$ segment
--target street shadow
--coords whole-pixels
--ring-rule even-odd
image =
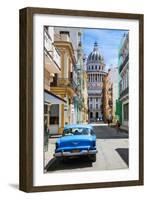
[[[68,158],[65,160],[64,160],[61,158],[54,158],[49,161],[45,168],[45,169],[47,172],[54,171],[63,170],[67,170],[71,169],[71,170],[79,168],[82,169],[80,168],[92,167],[92,163],[88,157],[84,156],[83,157],[81,156],[82,157],[72,158]]]
[[[127,148],[118,148],[114,150],[118,151],[117,152],[129,167],[129,149]]]
[[[126,132],[122,130],[117,131],[117,129],[113,127],[109,126],[94,126],[93,125],[94,131],[96,134],[97,139],[123,139],[127,138],[125,139],[129,138],[129,136],[128,132]]]

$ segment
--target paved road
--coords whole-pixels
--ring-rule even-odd
[[[63,162],[63,160],[58,158],[59,159],[53,158],[53,154],[54,152],[56,139],[50,139],[49,144],[49,150],[46,154],[45,157],[45,161],[46,171],[48,172],[52,172],[81,171],[87,171],[106,170],[119,169],[123,169],[128,168],[128,134],[125,132],[120,131],[122,132],[117,133],[115,129],[102,124],[94,124],[94,129],[97,137],[97,141],[96,142],[98,151],[97,156],[96,162],[92,163],[89,159],[85,157],[75,158],[70,159],[66,162]]]

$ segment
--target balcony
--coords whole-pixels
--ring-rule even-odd
[[[124,61],[120,64],[119,69],[119,73],[121,73],[121,72],[125,66],[129,59],[129,54],[126,55],[128,56],[126,56]]]
[[[120,99],[124,96],[128,94],[129,92],[129,87],[128,87],[122,91],[120,91]]]
[[[70,87],[74,90],[77,91],[77,85],[73,79],[63,78],[57,78],[52,80],[54,81],[51,83],[51,87]]]

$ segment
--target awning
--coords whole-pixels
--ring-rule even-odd
[[[44,90],[44,102],[50,104],[64,104],[67,102],[65,100],[58,96],[46,90]]]

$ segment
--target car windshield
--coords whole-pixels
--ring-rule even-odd
[[[81,128],[77,127],[79,128],[69,128],[64,130],[63,134],[64,136],[73,135],[90,135],[91,133],[91,129],[87,128]]]

